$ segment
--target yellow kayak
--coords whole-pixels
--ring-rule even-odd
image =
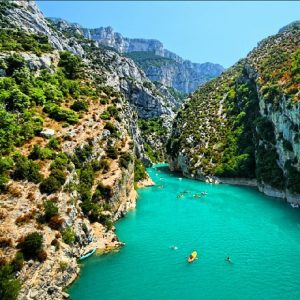
[[[189,254],[188,261],[189,263],[193,262],[197,257],[197,252],[195,251],[194,250],[190,256]]]

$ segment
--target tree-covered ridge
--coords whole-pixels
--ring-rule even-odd
[[[170,64],[178,64],[175,60],[157,55],[153,52],[141,51],[136,51],[134,52],[126,53],[126,57],[128,57],[132,59],[144,70],[152,66],[159,67],[163,65]]]
[[[184,169],[187,174],[202,178],[209,176],[258,178],[258,182],[268,184],[278,189],[287,189],[293,193],[300,193],[300,159],[298,151],[299,121],[296,116],[298,111],[299,93],[300,32],[296,27],[276,35],[263,41],[244,59],[215,79],[207,83],[196,91],[178,114],[173,125],[172,135],[167,145],[167,150],[174,168]],[[286,123],[277,124],[279,120]]]
[[[49,52],[54,49],[52,47],[48,41],[48,37],[36,34],[30,34],[18,29],[5,29],[7,30],[0,29],[0,52],[7,51],[28,51],[36,53],[34,54],[39,54]]]
[[[258,47],[251,51],[247,57],[250,66],[257,71],[257,79],[256,81],[265,100],[269,103],[273,103],[274,106],[278,106],[280,99],[283,94],[293,102],[298,102],[300,99],[299,91],[300,83],[300,38],[299,33],[300,29],[297,27],[293,27],[289,30],[278,34],[261,41],[258,45]]]

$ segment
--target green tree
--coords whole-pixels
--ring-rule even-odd
[[[3,265],[5,266],[0,267],[0,299],[7,300],[16,300],[21,287],[19,280],[15,279],[13,272],[13,267],[8,265]]]
[[[21,250],[24,255],[25,258],[27,259],[32,258],[36,258],[38,254],[42,249],[43,241],[43,235],[37,232],[34,232],[29,234],[24,238],[25,239],[18,244],[18,248]]]
[[[82,73],[82,63],[81,59],[77,56],[72,54],[71,53],[66,51],[62,51],[61,53],[60,51],[60,59],[59,66],[62,67],[64,73],[68,79],[77,79],[81,77]]]

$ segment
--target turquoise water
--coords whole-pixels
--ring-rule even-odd
[[[108,299],[112,300],[153,299],[282,299],[300,299],[300,210],[294,209],[285,203],[263,195],[254,189],[225,185],[213,185],[187,179],[180,180],[178,176],[168,172],[167,167],[160,166],[157,170],[149,169],[149,174],[158,185],[140,190],[136,209],[117,222],[117,234],[126,245],[121,251],[101,256],[94,256],[84,262],[79,279],[72,285],[69,291],[73,300]],[[200,258],[192,264],[187,263],[186,258],[195,248],[198,252]],[[199,199],[191,196],[196,193],[207,191],[208,195]],[[182,198],[175,197],[181,192],[186,190],[191,192]],[[228,255],[232,258],[231,264],[224,260]],[[176,245],[178,250],[169,249],[171,245]],[[164,184],[164,189],[158,186]]]

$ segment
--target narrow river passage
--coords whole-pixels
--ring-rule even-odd
[[[69,290],[72,300],[120,300],[200,299],[300,299],[300,209],[294,209],[281,200],[265,196],[252,188],[209,184],[180,177],[176,174],[170,173],[166,164],[147,169],[156,186],[140,189],[136,208],[116,223],[118,237],[127,244],[118,252],[100,256],[94,256],[83,262],[80,276]],[[198,253],[198,259],[189,264],[186,257],[195,249]],[[229,255],[231,262],[225,260]],[[201,192],[208,192],[203,196]]]

